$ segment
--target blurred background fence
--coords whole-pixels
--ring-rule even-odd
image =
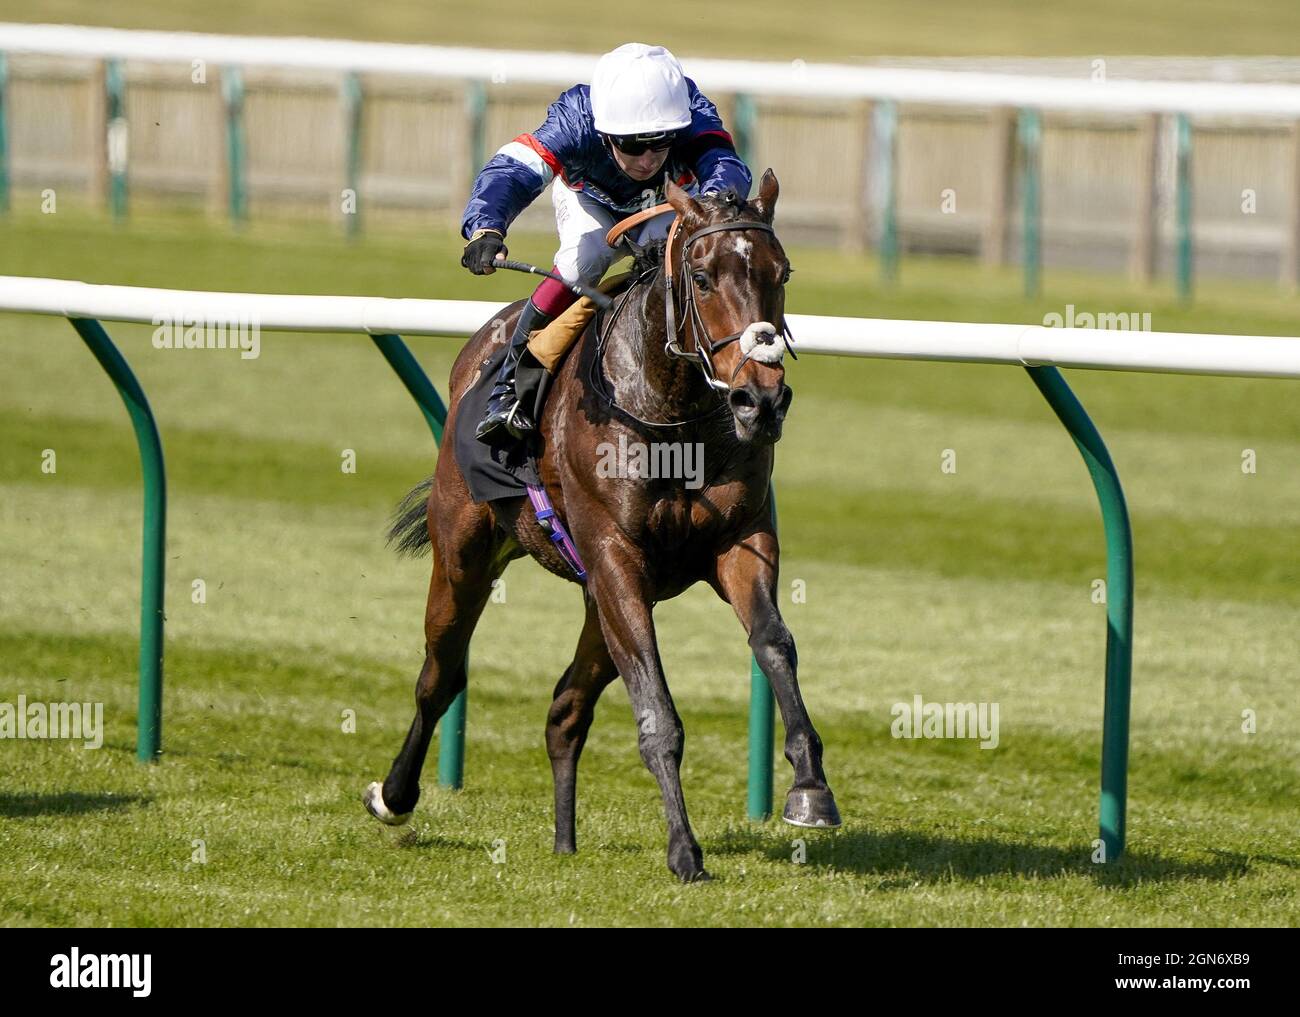
[[[1300,59],[1129,59],[1122,61],[1009,60],[880,61],[870,79],[852,77],[865,68],[685,60],[686,70],[718,104],[741,152],[757,171],[772,165],[782,180],[782,234],[795,242],[878,250],[887,275],[905,252],[962,253],[993,264],[1024,263],[1027,290],[1037,290],[1040,269],[1059,266],[1126,272],[1141,282],[1167,274],[1190,296],[1193,274],[1277,279],[1292,289],[1300,280]],[[135,200],[195,202],[236,221],[275,216],[329,218],[353,233],[372,221],[456,230],[474,176],[499,145],[537,126],[560,88],[586,78],[594,56],[134,32],[0,24],[0,209],[17,200],[39,202],[44,191],[81,195],[124,217]],[[551,204],[543,199],[522,215],[514,229],[551,230]]]

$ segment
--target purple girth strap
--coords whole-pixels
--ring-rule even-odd
[[[576,547],[553,506],[544,488],[536,485],[527,484],[527,492],[538,522],[542,529],[548,533],[558,552],[570,567],[580,581],[585,582],[587,575]]]

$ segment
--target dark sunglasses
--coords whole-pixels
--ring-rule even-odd
[[[660,132],[652,134],[642,134],[626,136],[606,135],[611,144],[621,152],[630,156],[639,156],[648,151],[660,152],[668,149],[674,144],[678,137],[678,132]]]

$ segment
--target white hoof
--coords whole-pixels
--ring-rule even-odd
[[[368,812],[386,825],[397,826],[404,824],[410,819],[411,813],[395,814],[389,810],[383,799],[381,782],[375,781],[368,785],[363,800]]]

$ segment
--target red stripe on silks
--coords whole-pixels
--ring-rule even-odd
[[[710,135],[717,135],[724,138],[734,146],[734,141],[731,135],[726,130],[718,129],[704,131],[697,135],[692,136],[689,140],[694,140],[698,138]]]
[[[686,171],[674,182],[679,186],[685,186],[695,178],[695,174],[690,171]]]
[[[543,145],[532,135],[528,133],[517,135],[514,141],[525,145],[537,152],[550,168],[554,174],[563,177],[564,173],[563,167],[559,159]]]
[[[536,289],[531,299],[535,306],[545,314],[553,318],[559,315],[577,300],[577,295],[567,286],[553,279],[545,278]],[[551,272],[559,274],[558,266],[553,266]]]

